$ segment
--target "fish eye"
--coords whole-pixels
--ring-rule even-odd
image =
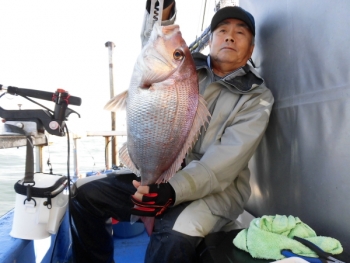
[[[176,60],[180,60],[183,59],[184,55],[183,51],[179,49],[176,49],[173,54],[173,58]]]

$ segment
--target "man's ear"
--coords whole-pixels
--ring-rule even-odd
[[[252,54],[254,50],[255,45],[251,45],[250,48],[249,52],[250,52],[249,58],[251,58]]]
[[[211,37],[208,41],[209,51],[210,53],[211,47]]]

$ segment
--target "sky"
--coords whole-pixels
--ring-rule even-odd
[[[53,92],[58,88],[66,89],[72,96],[82,97],[82,106],[68,106],[81,114],[81,120],[75,115],[70,115],[67,124],[70,131],[93,131],[110,130],[110,112],[102,109],[110,97],[109,70],[109,55],[105,43],[109,40],[116,45],[113,51],[114,85],[118,93],[127,89],[129,84],[134,63],[141,49],[140,33],[144,11],[145,1],[95,0],[30,0],[0,0],[0,84],[22,88],[48,91]],[[209,1],[204,5],[205,0],[177,0],[178,15],[176,23],[180,25],[183,36],[188,45],[194,41],[195,37],[201,33],[201,17],[205,6],[208,16],[206,25],[214,12],[215,0]],[[30,102],[18,96],[6,95],[0,99],[0,106],[5,109],[18,109],[18,104],[22,104],[22,109],[37,107]],[[54,103],[37,100],[53,109]]]

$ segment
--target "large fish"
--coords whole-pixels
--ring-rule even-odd
[[[142,50],[135,65],[129,89],[113,98],[106,104],[105,109],[115,111],[122,109],[126,106],[127,130],[127,141],[120,151],[120,159],[125,166],[141,177],[141,185],[148,185],[154,183],[160,183],[168,181],[179,169],[186,154],[197,138],[201,127],[207,122],[210,116],[203,99],[199,93],[197,75],[193,59],[177,25],[166,26],[162,27],[155,24],[149,40]]]
[[[202,126],[209,121],[210,115],[198,90],[198,81],[194,61],[177,25],[163,27],[155,25],[149,40],[142,50],[135,65],[129,89],[113,98],[106,104],[105,109],[115,111],[126,108],[127,118],[127,141],[120,151],[120,159],[128,168],[141,177],[141,185],[146,185],[168,181],[180,167],[186,153],[195,142]],[[146,217],[141,217],[149,235],[152,233],[154,218]],[[132,216],[130,221],[135,222],[139,217]]]

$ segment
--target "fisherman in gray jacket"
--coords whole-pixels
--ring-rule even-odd
[[[113,242],[110,225],[105,223],[108,218],[113,217],[121,221],[129,221],[131,214],[146,216],[157,216],[145,257],[145,262],[197,262],[196,247],[206,235],[218,231],[227,224],[233,221],[242,213],[251,193],[249,182],[250,174],[248,167],[248,162],[254,153],[266,129],[273,102],[273,96],[258,73],[247,63],[251,56],[254,48],[255,22],[252,14],[239,7],[226,7],[219,10],[211,20],[210,52],[208,56],[198,53],[193,54],[197,70],[200,92],[206,101],[212,117],[208,126],[201,134],[193,149],[187,155],[184,168],[176,173],[169,182],[160,185],[140,186],[135,175],[110,175],[78,186],[71,202],[73,249],[76,262],[113,262]],[[165,1],[163,16],[164,24],[173,24],[176,16],[175,1]],[[147,205],[145,196],[149,193],[156,193],[155,205]],[[134,199],[150,209],[138,210],[130,200],[130,195],[134,195]],[[147,40],[148,30],[146,21],[150,14],[146,13],[142,37],[145,44]],[[170,207],[168,201],[172,200]]]

